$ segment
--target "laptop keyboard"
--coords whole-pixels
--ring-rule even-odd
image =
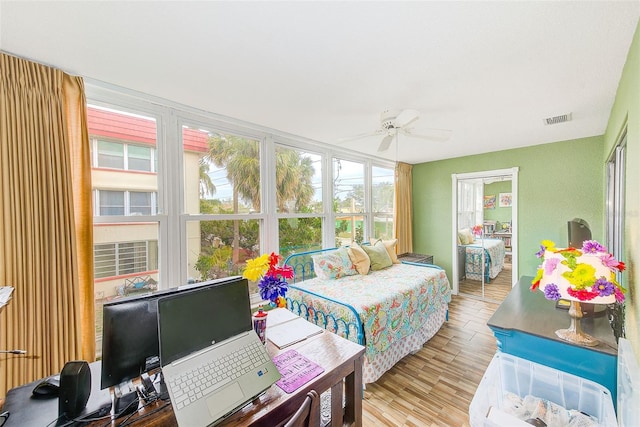
[[[248,346],[227,354],[217,360],[208,362],[182,374],[178,377],[169,380],[169,385],[173,393],[173,403],[176,409],[180,409],[208,395],[223,386],[232,382],[245,373],[266,363],[269,359],[265,353],[260,342],[253,342]]]

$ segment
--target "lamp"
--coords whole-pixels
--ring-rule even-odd
[[[545,298],[556,301],[562,299],[570,301],[569,315],[571,319],[570,328],[557,330],[556,335],[565,340],[583,346],[595,346],[599,344],[598,340],[582,331],[580,323],[582,316],[581,302],[604,304],[623,303],[625,291],[616,280],[616,275],[625,269],[624,263],[617,260],[604,246],[593,240],[584,241],[581,249],[571,248],[556,248],[554,242],[546,240],[541,243],[541,249],[537,254],[542,262],[532,283],[531,290],[535,291],[539,286],[544,292]]]

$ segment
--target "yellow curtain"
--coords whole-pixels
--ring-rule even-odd
[[[0,53],[0,285],[14,286],[13,297],[0,316],[0,349],[25,349],[27,356],[0,354],[0,398],[10,388],[60,371],[66,362],[72,360],[93,360],[95,356],[95,325],[93,299],[93,277],[91,191],[89,143],[86,122],[86,105],[82,79],[70,76],[56,69]]]
[[[397,247],[397,254],[408,253],[413,252],[412,229],[412,165],[400,162],[398,162],[396,166],[395,206],[395,235],[398,240]]]

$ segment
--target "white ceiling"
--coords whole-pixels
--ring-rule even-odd
[[[62,68],[73,73],[292,134],[376,155],[381,136],[340,144],[338,138],[376,130],[382,110],[411,108],[422,112],[414,131],[425,134],[428,127],[452,129],[452,137],[444,144],[400,136],[398,158],[410,164],[603,134],[640,12],[639,1],[418,2],[306,1],[289,2],[87,1],[4,1],[0,2],[0,50]],[[546,127],[542,119],[571,112],[573,121]],[[395,160],[395,144],[383,156]]]

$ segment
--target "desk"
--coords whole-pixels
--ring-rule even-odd
[[[281,353],[293,349],[324,368],[324,372],[291,394],[286,393],[274,383],[265,393],[220,424],[224,426],[259,426],[272,427],[281,426],[301,405],[309,390],[315,390],[320,394],[327,390],[331,390],[331,426],[362,426],[362,359],[364,355],[364,347],[329,332],[324,332],[281,350],[267,340],[267,350],[272,358]],[[140,426],[177,426],[171,405],[168,401],[158,401],[139,411],[130,418],[131,425]],[[4,406],[10,406],[13,411],[29,411],[29,405],[23,405],[18,402],[8,405],[9,397],[17,394],[10,391]],[[44,424],[56,418],[58,406],[55,399],[49,414],[40,414],[47,420]],[[92,376],[93,385],[99,387],[100,375],[97,371]],[[104,419],[88,424],[95,427],[104,426],[107,420]],[[106,425],[116,426],[123,421],[123,417]],[[10,417],[7,425],[12,425],[11,421],[20,417]],[[28,387],[29,394],[35,382]],[[342,407],[343,396],[345,401],[344,412]],[[12,390],[16,391],[27,386],[22,386]]]
[[[526,277],[521,278],[487,323],[494,333],[497,340],[497,348],[503,352],[591,380],[606,387],[611,393],[614,402],[616,402],[617,384],[617,344],[606,316],[582,318],[581,325],[584,332],[600,340],[600,345],[593,347],[585,347],[573,344],[556,337],[555,330],[569,327],[570,319],[567,310],[555,308],[555,302],[546,299],[541,291],[532,292],[529,290],[533,277]]]
[[[271,358],[292,348],[324,368],[325,372],[291,394],[287,394],[275,384],[264,394],[220,424],[222,426],[259,426],[270,427],[281,426],[300,406],[309,390],[315,390],[320,394],[327,390],[331,389],[331,426],[362,426],[362,360],[364,353],[364,347],[328,332],[323,333],[281,350],[268,341],[266,345]],[[177,424],[171,405],[167,403],[164,408],[132,424],[136,426],[176,426]],[[140,416],[160,408],[164,403],[157,403],[139,411]],[[343,389],[345,400],[344,414],[342,409]],[[91,424],[91,426],[104,426],[104,422]],[[117,426],[114,421],[111,426]],[[135,419],[135,414],[131,419]]]

